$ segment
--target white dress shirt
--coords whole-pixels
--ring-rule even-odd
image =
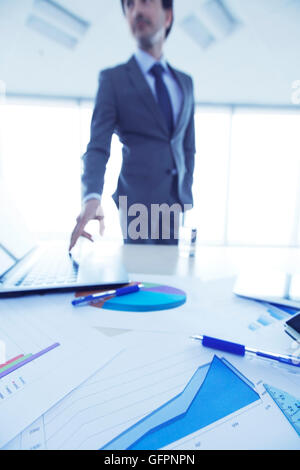
[[[161,64],[164,70],[163,79],[166,86],[168,90],[172,106],[173,111],[174,123],[176,125],[182,106],[183,100],[183,93],[179,85],[168,66],[166,61],[163,57],[158,61],[151,55],[141,49],[139,49],[135,52],[134,56],[156,100],[157,100],[155,85],[155,78],[150,71],[153,65],[157,63]],[[91,193],[84,198],[83,202],[86,202],[91,199],[96,199],[101,200],[101,196],[97,193]]]

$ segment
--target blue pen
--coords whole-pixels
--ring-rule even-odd
[[[98,294],[93,294],[83,297],[78,298],[73,300],[72,303],[73,306],[82,306],[87,304],[96,303],[101,301],[108,297],[113,297],[125,295],[133,293],[138,292],[143,285],[141,284],[137,285],[129,286],[113,290],[108,291]]]
[[[264,358],[273,360],[282,363],[290,365],[297,367],[300,367],[300,358],[295,357],[290,355],[285,355],[263,351],[247,347],[243,345],[214,338],[206,336],[193,336],[190,338],[201,341],[203,346],[209,348],[214,349],[233,354],[240,356],[244,356],[248,353]]]

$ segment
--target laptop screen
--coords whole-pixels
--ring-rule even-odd
[[[276,270],[268,271],[261,270],[256,272],[248,271],[250,272],[241,273],[238,277],[234,289],[234,293],[241,296],[258,300],[263,300],[282,305],[289,305],[293,304],[296,308],[300,308],[300,274],[298,273],[292,274]]]
[[[4,188],[0,186],[0,228],[1,226],[0,235],[0,275],[7,271],[14,263],[22,258],[37,245],[36,244],[26,225],[20,212],[16,209],[15,205]]]
[[[7,271],[15,264],[15,259],[9,256],[0,245],[0,277]]]

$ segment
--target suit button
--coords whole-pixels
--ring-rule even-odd
[[[177,169],[168,169],[166,172],[168,175],[175,176],[178,174]]]

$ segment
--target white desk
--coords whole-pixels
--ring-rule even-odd
[[[196,254],[195,258],[185,258],[180,256],[179,247],[167,246],[124,245],[122,248],[123,259],[128,272],[152,274],[161,274],[182,276],[193,276],[198,277],[204,280],[236,276],[241,269],[252,268],[261,269],[265,268],[270,269],[285,269],[291,272],[300,272],[300,249],[292,248],[259,248],[198,246],[196,250]]]
[[[287,270],[293,273],[300,272],[300,249],[264,248],[224,247],[198,246],[194,258],[183,257],[178,247],[171,246],[143,245],[125,245],[119,247],[125,265],[129,273],[145,275],[145,281],[153,282],[161,277],[161,281],[180,288],[189,292],[189,301],[184,307],[187,311],[193,304],[196,312],[201,308],[207,311],[207,318],[209,318],[209,312],[224,313],[218,324],[219,331],[215,331],[216,323],[210,326],[205,333],[213,335],[222,334],[228,339],[231,333],[235,332],[233,341],[237,339],[236,325],[229,321],[227,314],[222,310],[224,305],[223,298],[229,314],[234,277],[241,271],[255,268],[259,272],[265,270]],[[166,331],[167,327],[155,314],[144,317],[132,319],[132,315],[124,314],[116,317],[115,324],[112,320],[115,316],[102,311],[101,315],[90,313],[85,314],[85,319],[91,325],[103,331],[111,328],[112,335],[114,327],[128,329],[155,331]],[[262,328],[256,323],[260,315],[253,312],[254,323],[254,328],[260,327],[259,335],[257,335],[257,341],[274,348],[278,347],[280,338],[280,348],[283,352],[289,347],[291,340],[283,331],[283,326],[277,322],[266,328]],[[218,284],[206,288],[203,282],[220,280]],[[167,323],[171,314],[167,311],[162,317]],[[100,242],[94,248],[100,251],[105,246]],[[253,325],[251,320],[245,330],[246,337],[249,332],[248,328]],[[198,328],[207,328],[202,315],[203,324],[198,324]],[[184,315],[180,318],[187,328],[188,324]],[[251,335],[249,339],[251,344],[255,336]],[[263,331],[264,339],[258,339]],[[143,280],[136,275],[134,280]],[[202,290],[197,291],[197,282]],[[169,277],[174,275],[174,283]],[[199,298],[199,308],[197,304],[197,294]],[[239,310],[240,306],[236,305],[235,310]],[[241,312],[242,321],[246,320]],[[239,341],[248,341],[245,337]],[[171,326],[175,327],[175,323],[171,322]],[[273,331],[276,326],[279,331]],[[224,283],[225,277],[229,281]],[[153,316],[153,325],[150,321]],[[213,328],[214,333],[209,329]]]
[[[153,275],[153,280],[157,276],[174,275],[174,280],[180,278],[188,278],[179,280],[188,283],[191,277],[205,281],[215,279],[232,278],[242,269],[250,267],[274,269],[288,269],[292,272],[297,272],[300,268],[300,250],[292,249],[231,248],[219,247],[198,247],[195,258],[185,258],[181,256],[178,247],[159,246],[128,245],[119,247],[125,266],[130,273]],[[79,311],[70,308],[71,294],[61,294],[51,297],[51,303],[48,296],[36,297],[37,309],[49,306],[55,312],[56,308],[61,309],[60,313],[66,315],[70,322],[76,319],[88,320],[89,315],[91,315],[90,325],[95,327],[106,334],[117,337],[117,341],[121,341],[126,327],[125,321],[118,331],[117,327],[111,328],[109,323],[113,315],[112,311],[97,311],[97,309],[90,309]],[[23,310],[29,303],[29,299],[18,299]],[[93,247],[98,250],[105,249],[104,244],[100,243]],[[141,339],[144,350],[145,347],[145,338],[141,332]],[[149,332],[149,344],[153,345],[151,334]],[[155,330],[155,322],[149,330],[145,329],[147,331]],[[174,337],[176,342],[180,340],[179,335]],[[216,442],[215,448],[218,448],[220,440]],[[228,326],[228,321],[224,317],[224,323]],[[171,313],[172,321],[175,320]],[[196,300],[198,302],[198,290]],[[284,425],[288,426],[283,419]],[[138,330],[136,336],[138,341]],[[16,301],[12,300],[12,305]],[[188,318],[184,318],[185,323]],[[60,307],[63,302],[63,308]],[[283,337],[287,336],[282,333]],[[139,329],[143,332],[143,328]]]

